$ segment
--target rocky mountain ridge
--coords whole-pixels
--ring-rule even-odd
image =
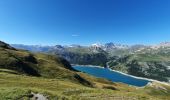
[[[154,45],[147,45],[141,44],[129,45],[119,44],[111,42],[110,43],[100,44],[101,43],[96,43],[92,44],[89,46],[84,46],[75,44],[71,45],[62,45],[48,46],[36,45],[32,45],[16,44],[10,44],[14,47],[22,49],[26,49],[28,50],[37,52],[42,51],[47,51],[51,49],[56,49],[71,48],[88,48],[99,49],[99,48],[105,51],[116,49],[136,49],[134,50],[138,51],[142,49],[148,48],[150,49],[154,49],[165,48],[170,47],[170,42],[162,42],[158,44]]]

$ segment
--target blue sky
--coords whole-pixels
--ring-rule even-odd
[[[0,0],[0,39],[8,43],[17,44],[30,44],[53,45],[60,44],[64,45],[75,44],[88,45],[92,43],[102,43],[111,42],[127,44],[153,44],[166,41],[170,41],[170,0]]]

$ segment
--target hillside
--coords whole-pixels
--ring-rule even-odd
[[[6,69],[11,70],[16,72],[16,74],[22,74],[32,76],[48,78],[57,78],[62,79],[69,80],[73,82],[78,83],[89,86],[92,86],[92,84],[88,81],[83,78],[79,75],[77,73],[71,66],[68,61],[60,57],[55,56],[41,53],[30,53],[29,51],[21,50],[16,49],[7,44],[3,42],[1,42],[0,51],[0,68],[2,69]]]
[[[168,46],[166,42],[166,45],[161,44],[161,47],[160,45],[151,47],[144,48],[136,51],[136,52],[132,54],[128,54],[120,57],[114,57],[110,58],[109,63],[110,68],[116,70],[122,71],[122,72],[137,76],[149,78],[158,80],[168,82],[170,82],[170,67],[169,69],[170,63],[170,49],[169,44]]]
[[[98,79],[92,77],[86,76],[86,79],[93,81],[96,85],[95,88],[91,88],[80,84],[75,83],[71,81],[60,79],[49,79],[45,78],[33,77],[22,75],[12,74],[11,71],[7,70],[4,72],[0,72],[0,94],[1,100],[29,100],[29,98],[34,98],[32,97],[36,94],[42,95],[49,100],[107,100],[129,100],[127,99],[134,100],[169,100],[170,96],[170,87],[168,86],[155,83],[146,87],[142,88],[131,87],[120,83],[110,83],[104,80]]]
[[[93,77],[83,73],[74,71],[71,67],[69,63],[65,60],[59,57],[54,56],[40,53],[31,53],[24,50],[20,50],[12,48],[8,45],[8,47],[1,46],[0,49],[0,77],[0,95],[2,100],[18,100],[22,99],[26,100],[32,98],[37,95],[43,98],[47,98],[50,100],[57,100],[55,99],[64,100],[81,100],[79,99],[88,100],[106,100],[104,99],[113,100],[117,100],[121,99],[125,100],[130,99],[149,100],[147,99],[153,100],[157,99],[158,100],[168,100],[170,97],[170,87],[168,86],[156,83],[153,83],[143,88],[139,88],[130,86],[120,83],[113,83],[107,80]]]

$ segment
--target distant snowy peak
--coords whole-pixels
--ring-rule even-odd
[[[91,47],[95,47],[99,48],[103,47],[103,45],[99,43],[95,43],[91,45]]]
[[[151,48],[154,49],[165,48],[170,47],[170,42],[163,42],[161,43],[156,45],[152,45]]]
[[[125,49],[130,47],[127,45],[118,44],[110,42],[111,43],[107,43],[104,45],[105,49]]]
[[[103,51],[103,45],[99,43],[96,43],[92,44],[90,47],[89,45],[89,49],[91,52],[98,53]]]
[[[170,50],[170,42],[163,42],[159,44],[155,45],[140,45],[142,44],[133,45],[129,46],[131,45],[116,44],[118,43],[109,42],[111,43],[102,44],[100,43],[95,43],[89,46],[83,46],[75,44],[66,46],[60,45],[50,46],[34,45],[29,45],[15,44],[11,44],[11,46],[16,48],[21,49],[29,50],[35,52],[42,52],[55,51],[59,51],[63,52],[61,51],[74,50],[79,50],[81,52],[82,50],[82,52],[86,51],[98,53],[99,52],[108,52],[118,50],[126,50],[132,52],[144,52],[154,50],[164,49],[167,50],[167,49]],[[0,46],[4,46],[4,43],[2,42],[0,42]]]
[[[170,47],[170,42],[163,42],[158,45],[158,46],[163,47]]]
[[[130,47],[127,45],[118,44],[110,42],[111,43],[107,43],[103,45],[99,43],[92,44],[91,47],[98,48],[102,48],[103,50],[114,49],[126,49]]]

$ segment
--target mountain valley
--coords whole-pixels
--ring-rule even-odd
[[[170,80],[170,70],[168,66],[170,66],[170,42],[164,42],[157,45],[149,45],[151,46],[145,45],[133,45],[131,46],[127,45],[117,44],[110,42],[112,43],[107,43],[103,45],[99,44],[93,44],[90,46],[84,46],[76,45],[64,46],[58,45],[54,46],[50,46],[22,45],[13,44],[12,46],[21,49],[25,49],[29,50],[33,52],[42,52],[44,53],[56,55],[64,58],[70,62],[71,64],[88,65],[94,65],[106,67],[107,63],[111,69],[123,72],[132,75],[142,77],[149,78],[161,81],[169,82]]]
[[[79,99],[88,100],[103,100],[107,99],[109,100],[130,99],[149,100],[147,99],[153,100],[157,99],[158,100],[163,100],[161,99],[168,100],[170,97],[170,86],[162,84],[155,82],[149,84],[144,87],[140,88],[121,83],[114,83],[105,79],[99,78],[94,77],[84,73],[75,71],[71,66],[67,60],[55,55],[55,56],[50,54],[30,52],[25,50],[16,49],[7,44],[3,42],[0,42],[0,95],[2,100],[25,100],[33,98],[33,93],[39,95],[43,95],[46,100],[81,100]]]

